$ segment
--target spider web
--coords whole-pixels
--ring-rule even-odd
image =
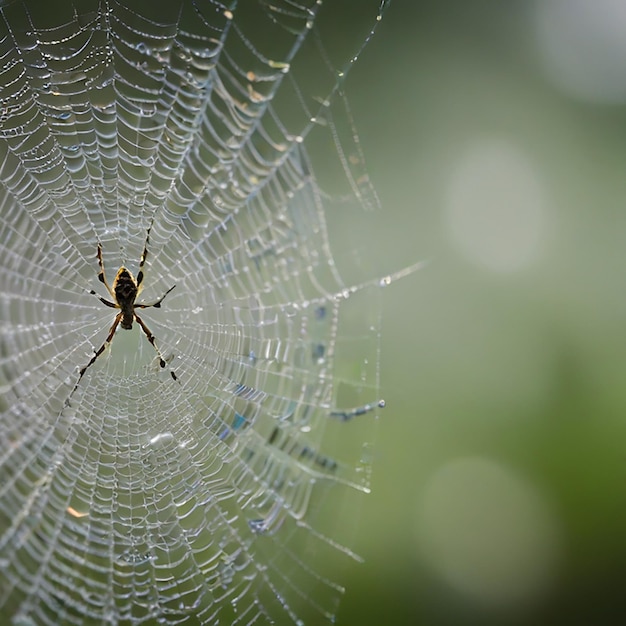
[[[371,35],[385,5],[362,1],[347,30],[336,25],[338,6],[311,0],[152,3],[85,0],[59,3],[11,2],[0,8],[0,352],[0,608],[17,624],[261,623],[333,620],[341,592],[340,570],[357,557],[350,549],[361,495],[369,490],[371,449],[379,401],[379,289],[396,277],[343,279],[338,265],[353,258],[350,250],[331,251],[326,217],[347,205],[376,206],[341,89],[347,71]],[[165,369],[140,329],[121,330],[72,391],[80,371],[105,339],[115,313],[89,292],[111,298],[99,281],[96,251],[100,243],[110,284],[121,264],[135,272],[150,231],[142,302],[154,301],[175,284],[161,307],[141,313],[167,362]]]

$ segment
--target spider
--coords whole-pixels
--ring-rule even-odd
[[[80,370],[79,377],[68,399],[67,404],[75,391],[87,369],[94,363],[112,341],[118,325],[127,330],[132,329],[133,323],[137,322],[156,352],[159,359],[160,368],[165,368],[166,362],[155,342],[154,336],[146,324],[136,312],[136,309],[155,308],[160,308],[163,300],[177,285],[171,286],[159,300],[149,304],[135,302],[142,290],[144,274],[143,269],[148,252],[150,230],[149,228],[143,252],[141,256],[137,278],[124,266],[120,267],[114,279],[112,289],[109,285],[106,278],[102,256],[102,246],[98,243],[97,256],[100,270],[97,278],[102,282],[113,299],[113,302],[101,297],[92,289],[89,294],[95,295],[106,306],[121,310],[117,314],[109,330],[108,336],[89,362]],[[177,377],[174,372],[170,371],[172,378],[177,381]]]

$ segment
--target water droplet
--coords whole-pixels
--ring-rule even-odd
[[[143,103],[138,110],[138,114],[143,117],[148,117],[153,116],[156,112],[156,104]]]
[[[161,445],[165,444],[174,439],[173,433],[169,432],[164,432],[156,435],[150,439],[147,445],[156,446],[157,444]]]
[[[254,519],[252,520],[248,520],[248,524],[251,530],[256,534],[260,534],[264,533],[267,529],[264,519]]]
[[[269,66],[276,69],[280,69],[283,73],[287,73],[288,72],[290,68],[290,64],[289,63],[270,60],[269,59],[268,64]]]

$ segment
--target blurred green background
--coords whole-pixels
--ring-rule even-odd
[[[355,565],[338,616],[338,624],[421,624],[431,626],[475,624],[626,624],[626,504],[626,423],[626,296],[624,287],[626,198],[626,3],[580,0],[436,2],[393,0],[378,31],[349,78],[347,89],[371,175],[384,207],[375,217],[372,245],[383,273],[421,259],[431,260],[427,268],[391,285],[384,294],[382,385],[387,407],[381,416],[372,494],[364,505],[358,549],[366,565]]]
[[[420,260],[429,260],[427,267],[385,288],[381,361],[382,394],[388,405],[381,413],[374,463],[373,489],[360,514],[360,532],[355,551],[365,557],[365,564],[353,563],[336,621],[342,626],[366,624],[467,625],[626,625],[626,488],[626,384],[626,295],[623,285],[626,179],[626,3],[615,0],[476,0],[472,2],[393,0],[376,34],[353,69],[346,86],[369,171],[381,200],[382,210],[367,214],[368,227],[340,233],[346,251],[365,243],[373,275],[383,275]],[[362,0],[326,0],[338,7],[335,35],[339,43],[347,20],[359,20],[367,33],[376,13],[359,11]]]

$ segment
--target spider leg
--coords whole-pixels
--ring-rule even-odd
[[[139,316],[134,312],[134,319],[140,326],[149,341],[155,350],[159,358],[159,364],[161,368],[165,368],[166,362],[162,354],[156,344],[154,336],[147,326]],[[174,380],[178,380],[176,374],[172,371],[169,372]]]
[[[95,296],[104,304],[112,308],[120,308],[119,306],[114,303],[107,300],[97,295],[97,294],[94,290],[90,290],[90,294]]]
[[[152,226],[153,222],[151,222],[149,227],[148,227],[144,249],[141,256],[140,261],[139,268],[137,276],[137,287],[140,286],[144,278],[143,269],[148,252],[149,239]]]
[[[161,298],[155,302],[150,304],[135,303],[134,306],[136,308],[148,308],[152,307],[156,308],[160,308],[161,304],[161,303],[168,294],[174,289],[176,285],[174,285],[170,288],[169,288]]]
[[[109,329],[109,333],[106,339],[99,349],[95,353],[87,365],[80,370],[79,377],[75,385],[66,401],[66,406],[70,405],[69,401],[76,390],[82,378],[86,371],[97,359],[111,342],[114,336],[116,330],[122,318],[122,311],[116,315],[113,323]]]
[[[100,270],[99,275],[98,273],[98,278],[105,286],[110,295],[115,299],[114,293],[108,283],[106,278],[102,256],[102,249],[101,244],[98,244],[98,250],[97,254]],[[96,293],[92,291],[91,293]]]

